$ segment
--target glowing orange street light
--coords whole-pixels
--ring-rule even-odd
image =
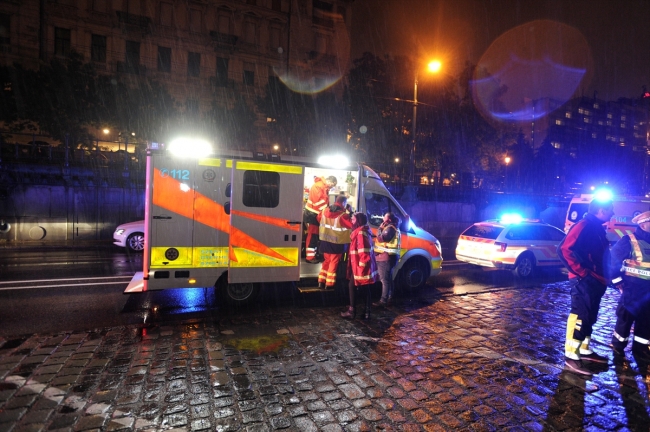
[[[428,71],[432,73],[437,73],[441,70],[442,66],[442,63],[438,60],[434,60],[430,62],[429,62],[427,68],[428,66]]]
[[[508,156],[507,155],[504,159],[505,165],[505,175],[504,184],[504,188],[507,188],[507,180],[508,166],[511,161],[511,158]]]

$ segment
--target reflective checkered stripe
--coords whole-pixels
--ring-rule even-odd
[[[635,336],[634,335],[634,339],[633,339],[635,343],[639,343],[645,345],[649,345],[650,343],[650,341],[647,339],[642,338]]]
[[[629,340],[629,336],[627,337],[623,337],[620,335],[615,331],[614,331],[613,335],[619,342],[624,343],[628,342]]]
[[[647,242],[642,240],[638,240],[634,234],[629,235],[631,246],[631,256],[623,262],[622,271],[626,276],[633,277],[645,280],[650,280],[650,254],[645,252],[650,249],[650,244]]]

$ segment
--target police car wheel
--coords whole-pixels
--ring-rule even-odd
[[[529,253],[523,253],[518,258],[513,271],[514,275],[521,278],[526,278],[532,276],[535,269],[535,260],[533,255]]]
[[[144,234],[137,232],[132,234],[128,237],[126,242],[127,248],[131,251],[135,252],[139,252],[143,251],[144,247]]]

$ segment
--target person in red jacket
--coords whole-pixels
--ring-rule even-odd
[[[610,253],[605,229],[602,225],[614,215],[612,200],[594,200],[590,203],[588,212],[583,219],[571,227],[565,238],[561,241],[557,249],[558,257],[569,271],[569,279],[573,282],[571,288],[571,307],[567,322],[565,346],[565,365],[571,372],[591,376],[592,372],[584,367],[583,361],[607,363],[608,358],[594,352],[590,347],[590,343],[593,327],[597,319],[600,303],[608,284]]]
[[[350,231],[352,227],[352,222],[346,209],[347,205],[347,197],[339,195],[334,204],[326,208],[323,212],[318,215],[318,221],[320,222],[319,239],[320,239],[319,252],[323,254],[324,260],[318,278],[318,285],[320,289],[333,289],[336,282],[336,272],[340,261],[350,242]]]
[[[316,263],[320,262],[316,258],[318,244],[319,224],[317,217],[329,204],[329,190],[337,184],[337,179],[333,175],[326,178],[316,177],[313,184],[310,189],[304,212],[304,220],[307,225],[306,248],[306,258],[307,262]]]
[[[370,288],[378,279],[377,265],[375,259],[371,234],[366,214],[360,213],[355,213],[352,217],[352,229],[347,271],[350,304],[348,310],[340,314],[343,318],[352,319],[355,317],[355,291],[357,287],[363,287],[365,291],[365,301],[366,305],[364,315],[364,319],[370,319],[371,297],[371,293]]]

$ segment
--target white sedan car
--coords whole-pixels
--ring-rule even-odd
[[[113,235],[115,245],[122,247],[127,247],[130,251],[141,252],[144,248],[144,220],[122,224],[117,227]]]

